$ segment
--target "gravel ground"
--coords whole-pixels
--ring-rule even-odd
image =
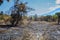
[[[0,31],[0,40],[10,40],[11,39],[11,40],[22,40],[23,37],[22,37],[25,33],[24,33],[27,30],[29,34],[31,33],[31,35],[34,35],[34,37],[33,38],[34,38],[34,40],[42,40],[41,38],[44,38],[42,37],[42,34],[44,37],[50,37],[51,39],[47,39],[47,40],[60,40],[60,25],[50,25],[48,22],[40,22],[39,21],[38,22],[36,21],[36,22],[32,22],[27,27],[11,27],[12,28],[6,29],[6,28],[0,28],[0,30],[2,30],[3,32]],[[33,39],[30,38],[31,40],[33,40]],[[45,35],[47,35],[45,36]],[[2,38],[1,37],[2,36]],[[27,33],[27,32],[26,32]],[[24,40],[25,40],[25,39]]]
[[[39,34],[40,35],[46,33],[44,34],[49,34],[58,40],[60,40],[60,25],[49,25],[52,23],[44,22],[31,22],[31,25],[30,23],[29,27],[26,28],[34,32],[35,33]]]

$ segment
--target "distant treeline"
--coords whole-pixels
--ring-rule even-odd
[[[39,18],[38,15],[36,14],[34,16],[30,16],[30,20],[34,20],[34,21],[49,21],[49,22],[52,22],[52,21],[58,21],[58,17],[60,17],[58,16],[60,13],[59,14],[58,13],[55,13],[54,15],[46,15],[46,16],[40,16]],[[57,15],[58,14],[58,15]]]

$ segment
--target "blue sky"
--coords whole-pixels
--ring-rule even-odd
[[[52,11],[58,8],[60,8],[60,4],[59,6],[60,2],[60,0],[19,0],[23,2],[28,2],[27,6],[28,6],[35,9],[35,11],[28,12],[28,15],[35,15],[33,14],[43,15]],[[4,11],[4,12],[8,11],[11,6],[13,6],[14,1],[12,0],[8,3],[8,2],[4,0],[4,2],[0,7],[0,11]]]

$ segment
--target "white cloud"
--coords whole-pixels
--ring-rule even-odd
[[[34,11],[29,12],[29,15],[35,15],[33,14],[43,15],[52,11],[58,8],[60,8],[60,6],[53,6],[55,7],[51,7],[47,9],[37,9]]]
[[[58,8],[60,8],[59,4],[58,6],[57,4],[56,6],[48,8],[49,9],[36,9],[35,11],[29,12],[30,15],[39,14],[37,15],[42,15],[50,12]]]
[[[29,12],[30,15],[38,14],[39,15],[45,14],[48,10],[49,9],[37,9],[34,11]]]
[[[57,6],[51,7],[50,6],[49,11],[52,11],[58,8],[60,8],[60,6],[58,4]]]
[[[42,15],[50,12],[58,8],[60,8],[60,4],[59,6],[60,2],[60,0],[56,0],[56,5],[52,7],[52,5],[50,8],[46,9],[37,9],[34,11],[30,12],[31,15],[34,14]],[[48,5],[51,5],[53,3],[48,3]]]
[[[56,0],[56,4],[60,4],[60,0]]]
[[[41,13],[44,14],[45,14],[55,10],[55,9],[60,8],[60,6],[59,5],[55,5],[57,6],[51,7],[50,8],[46,10],[46,12]]]

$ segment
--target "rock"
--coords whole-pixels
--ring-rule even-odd
[[[1,28],[0,29],[0,33],[4,33],[7,32],[7,29]]]

